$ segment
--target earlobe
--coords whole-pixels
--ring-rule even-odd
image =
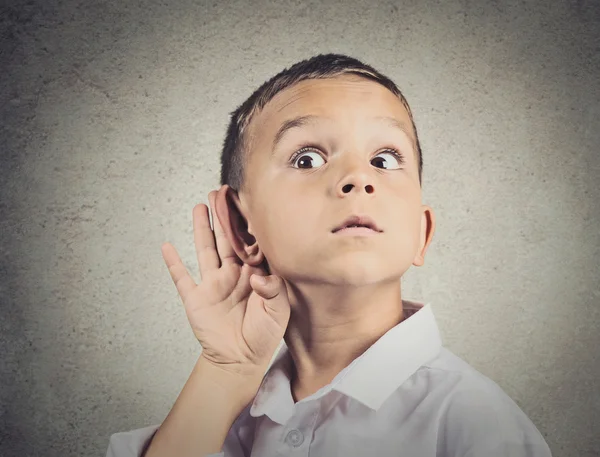
[[[262,253],[258,247],[258,243],[252,235],[248,233],[248,224],[242,212],[242,206],[237,192],[228,185],[224,185],[219,188],[215,197],[215,203],[217,216],[222,227],[224,234],[232,248],[242,262],[253,266],[258,265],[264,260]]]

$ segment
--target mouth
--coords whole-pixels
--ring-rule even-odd
[[[334,232],[334,234],[341,236],[374,236],[380,233],[376,231],[367,227],[358,227],[354,226],[356,227],[351,227],[343,228]]]
[[[374,234],[383,232],[369,216],[363,215],[362,216],[356,215],[352,215],[332,230],[332,233],[349,234]]]

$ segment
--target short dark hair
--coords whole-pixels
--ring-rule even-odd
[[[407,101],[394,82],[370,66],[354,58],[340,54],[321,54],[309,59],[301,61],[282,71],[264,83],[244,102],[234,111],[230,113],[231,117],[224,142],[221,157],[221,185],[227,184],[236,191],[243,189],[246,183],[245,176],[245,171],[249,156],[247,130],[251,120],[277,93],[303,80],[330,78],[346,74],[354,74],[374,81],[384,86],[398,97],[409,114],[416,141],[416,149],[419,179],[422,183],[422,155],[416,127],[411,110]]]

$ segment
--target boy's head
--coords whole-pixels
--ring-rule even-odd
[[[236,191],[245,191],[247,171],[247,164],[250,154],[248,129],[254,118],[276,95],[300,82],[312,79],[321,79],[355,75],[378,83],[393,93],[406,110],[411,121],[411,126],[416,144],[414,150],[420,184],[422,184],[422,170],[423,164],[420,143],[409,104],[394,82],[370,66],[365,64],[354,58],[338,54],[327,54],[316,56],[310,59],[299,62],[289,68],[282,71],[264,83],[243,103],[236,110],[232,112],[221,155],[221,185],[227,185]]]
[[[228,238],[239,257],[250,265],[263,264],[268,272],[299,283],[354,286],[397,281],[412,264],[420,266],[433,233],[434,222],[432,209],[421,204],[421,151],[410,108],[395,84],[372,68],[346,56],[329,54],[298,63],[265,83],[232,114],[222,154],[221,188],[216,198],[216,210]],[[368,215],[382,231],[372,236],[345,236],[332,232],[349,215]]]

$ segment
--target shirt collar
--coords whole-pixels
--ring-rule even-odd
[[[439,330],[430,304],[413,301],[403,300],[403,311],[406,318],[387,332],[368,349],[345,368],[327,385],[302,401],[314,400],[334,390],[349,396],[374,410],[379,409],[383,402],[423,365],[437,356],[442,346]],[[266,414],[273,420],[281,424],[285,424],[294,412],[294,403],[291,392],[290,373],[292,360],[287,346],[284,344],[266,374],[250,408],[250,415],[256,417]]]

